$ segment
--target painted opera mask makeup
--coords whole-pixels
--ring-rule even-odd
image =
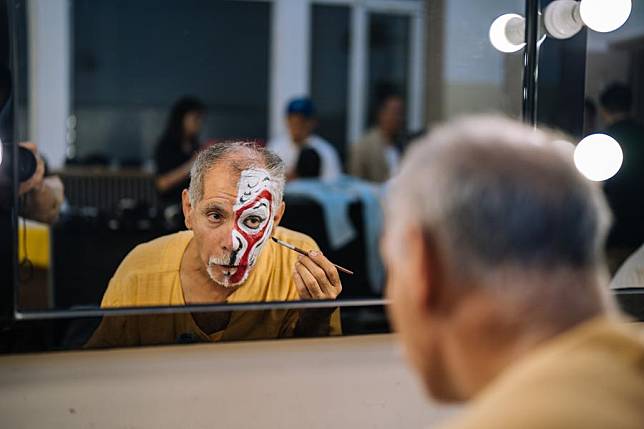
[[[237,198],[233,207],[234,223],[232,231],[232,251],[228,264],[230,268],[225,274],[225,287],[231,287],[238,286],[246,280],[250,272],[256,263],[263,248],[270,238],[274,219],[274,209],[273,204],[275,197],[271,175],[265,169],[248,169],[241,172],[238,184]]]

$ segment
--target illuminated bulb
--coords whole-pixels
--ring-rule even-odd
[[[631,12],[632,4],[632,0],[581,0],[579,7],[579,13],[584,23],[593,30],[599,32],[608,32],[616,30],[624,24],[628,18]]]
[[[491,44],[500,52],[509,53],[519,51],[525,46],[524,37],[525,20],[521,15],[515,14],[506,14],[500,16],[494,20],[490,27],[489,36]]]
[[[616,140],[609,136],[604,134],[593,134],[582,139],[575,149],[574,154],[574,162],[577,169],[588,179],[594,181],[603,181],[608,179],[615,175],[619,170],[623,161],[623,153],[620,146]]]
[[[571,37],[578,33],[583,28],[584,24],[579,14],[579,2],[572,0],[558,0],[549,4],[545,9],[543,13],[543,23],[547,34],[556,39],[566,39]]]

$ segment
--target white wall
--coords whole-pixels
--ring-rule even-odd
[[[69,6],[67,0],[33,0],[28,3],[29,49],[29,73],[30,139],[38,145],[40,152],[44,154],[51,168],[56,169],[63,165],[66,157],[67,135],[66,122],[69,114],[70,100],[70,25]]]
[[[308,0],[275,0],[273,4],[273,16],[271,66],[270,110],[269,134],[271,138],[285,133],[284,115],[286,104],[289,99],[296,96],[309,95],[310,57],[309,53],[310,43],[310,5]]]

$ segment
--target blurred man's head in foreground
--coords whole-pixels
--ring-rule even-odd
[[[392,301],[390,316],[401,337],[409,359],[421,375],[430,393],[437,399],[456,401],[470,398],[479,391],[512,359],[535,343],[555,335],[604,311],[606,301],[600,287],[604,273],[603,246],[611,218],[600,188],[582,176],[574,167],[572,145],[557,140],[547,132],[539,131],[514,121],[497,117],[474,117],[456,121],[439,128],[410,148],[388,197],[386,230],[382,248],[388,272],[387,292]]]

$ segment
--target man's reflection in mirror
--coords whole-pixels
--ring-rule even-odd
[[[192,167],[189,189],[182,192],[182,206],[187,230],[162,237],[138,246],[123,260],[109,283],[101,304],[101,308],[160,306],[176,306],[203,304],[335,299],[343,288],[336,268],[319,250],[318,246],[310,237],[278,226],[285,210],[282,198],[285,180],[285,169],[282,160],[270,151],[250,143],[231,142],[213,145],[199,153]],[[171,343],[188,338],[200,341],[286,337],[301,334],[340,334],[340,311],[331,309],[312,312],[301,312],[297,310],[237,313],[223,312],[163,315],[156,317],[106,317],[89,342],[88,347]],[[274,242],[271,236],[309,252],[306,257]]]

